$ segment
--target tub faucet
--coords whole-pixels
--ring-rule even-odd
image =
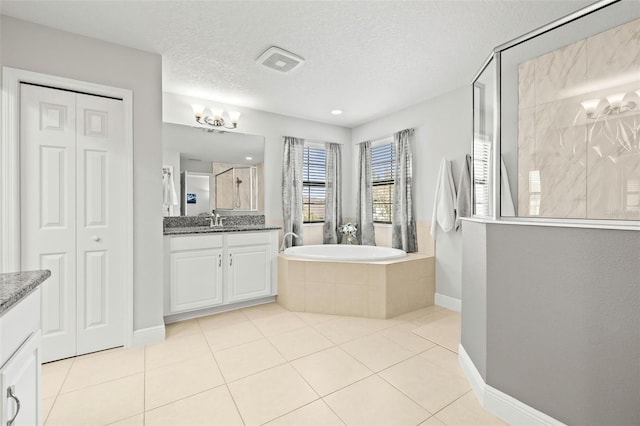
[[[296,238],[300,238],[298,235],[293,232],[286,232],[283,237],[282,244],[279,251],[281,252],[284,251],[285,247],[285,244],[287,236],[293,236]]]

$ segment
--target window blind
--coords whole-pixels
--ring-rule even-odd
[[[371,147],[371,158],[373,209],[373,218],[374,222],[391,223],[391,217],[393,198],[393,190],[395,174],[395,151],[392,142],[389,142]]]
[[[326,152],[324,147],[320,147],[305,145],[303,153],[303,222],[307,223],[314,222],[323,222],[325,214],[326,178]]]
[[[474,214],[481,216],[489,216],[491,211],[490,206],[490,177],[491,169],[490,165],[491,153],[491,142],[476,138],[474,142],[474,156],[473,167],[474,189],[474,195],[475,199],[474,206]]]

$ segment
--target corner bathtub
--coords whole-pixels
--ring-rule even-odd
[[[296,246],[288,248],[284,251],[284,255],[309,259],[331,261],[382,261],[402,258],[408,256],[405,251],[393,248],[363,245],[334,245],[328,244],[326,245],[318,245]]]
[[[416,253],[407,253],[401,250],[374,246],[342,245],[312,245],[290,247],[278,256],[278,303],[291,311],[308,312],[376,318],[389,318],[433,304],[435,291],[434,257]]]

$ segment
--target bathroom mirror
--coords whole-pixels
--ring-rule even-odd
[[[264,214],[264,186],[263,182],[264,158],[264,136],[218,131],[163,122],[163,169],[171,169],[173,181],[163,179],[163,185],[174,185],[176,198],[165,197],[163,209],[165,216],[194,215],[209,213],[214,209],[229,214],[240,212],[244,214]],[[171,189],[164,188],[164,194],[171,194]]]

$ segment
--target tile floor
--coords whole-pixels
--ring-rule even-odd
[[[435,306],[421,309],[390,320],[383,320],[289,312],[277,304],[272,303],[231,312],[167,325],[167,340],[159,344],[129,349],[118,348],[43,365],[43,417],[45,425],[263,425],[501,425],[505,424],[481,407],[459,367],[456,353],[460,338],[460,314]]]

